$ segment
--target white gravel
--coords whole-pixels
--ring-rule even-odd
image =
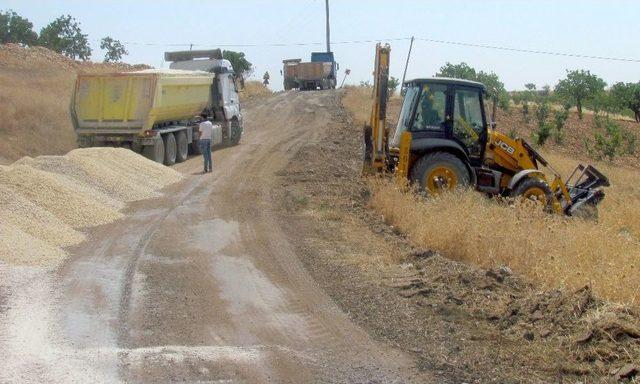
[[[159,189],[182,179],[181,173],[149,160],[129,150],[117,148],[89,148],[74,150],[64,156],[43,156],[35,158],[26,157],[9,166],[0,167],[0,250],[0,260],[11,264],[48,265],[62,261],[67,253],[61,248],[81,243],[86,237],[78,230],[108,223],[123,217],[122,211],[128,202],[160,196]]]

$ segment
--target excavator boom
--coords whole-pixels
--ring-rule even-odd
[[[387,44],[384,46],[378,43],[376,47],[376,52],[374,73],[373,96],[373,102],[370,119],[364,128],[365,154],[363,170],[364,173],[372,173],[384,171],[387,167],[388,161],[388,140],[389,134],[386,124],[386,119],[388,92],[389,69],[390,61],[390,46]]]

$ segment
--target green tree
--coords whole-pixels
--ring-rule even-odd
[[[593,100],[599,93],[603,91],[606,84],[604,80],[586,70],[575,70],[573,71],[567,71],[567,77],[559,82],[555,87],[555,91],[565,100],[575,104],[578,111],[579,118],[582,119],[582,108],[585,101]]]
[[[0,12],[0,44],[15,43],[31,46],[37,42],[38,35],[33,29],[33,24],[27,19],[20,16],[13,11],[10,10],[5,12]]]
[[[500,106],[504,110],[508,110],[509,97],[504,85],[496,74],[492,72],[488,73],[481,71],[477,73],[476,80],[484,84],[485,85],[488,99],[492,101],[492,109],[491,122],[496,120],[497,107]]]
[[[393,96],[397,89],[400,83],[400,81],[399,79],[394,77],[395,76],[390,76],[390,77],[387,84],[389,96]]]
[[[616,105],[622,108],[628,108],[634,113],[635,121],[640,123],[640,82],[636,83],[624,83],[620,82],[613,85],[610,91],[612,98],[616,101]]]
[[[105,55],[104,62],[116,62],[121,61],[123,56],[129,54],[124,45],[119,41],[107,36],[101,40],[100,48],[106,51]]]
[[[253,72],[253,67],[252,63],[247,60],[244,52],[240,52],[225,50],[223,53],[223,58],[230,61],[235,73],[240,76],[247,77]]]
[[[448,63],[441,67],[438,73],[436,73],[436,77],[446,77],[462,79],[481,82],[485,85],[488,99],[492,101],[492,113],[491,120],[495,121],[497,107],[500,106],[503,110],[508,110],[509,100],[508,94],[498,76],[494,72],[489,73],[482,71],[477,71],[464,62],[457,64]]]
[[[444,77],[462,79],[477,81],[477,74],[475,69],[471,67],[467,64],[463,62],[459,64],[452,64],[448,62],[443,66],[441,67],[439,71],[435,76],[438,77]]]
[[[40,33],[39,43],[43,46],[62,54],[72,59],[88,60],[90,58],[92,51],[87,39],[87,35],[82,33],[80,26],[76,19],[68,15],[62,15],[42,29]]]
[[[537,143],[543,146],[551,134],[553,126],[547,122],[550,112],[550,104],[545,100],[536,103],[536,109],[535,113],[538,124],[538,128],[536,133]]]

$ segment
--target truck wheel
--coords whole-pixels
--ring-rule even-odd
[[[180,131],[175,134],[176,143],[177,147],[176,158],[176,162],[179,163],[183,162],[187,160],[189,147],[186,134],[184,131]]]
[[[175,164],[176,160],[176,154],[177,150],[176,139],[173,133],[169,133],[164,136],[165,153],[164,164],[168,166]]]
[[[164,161],[165,149],[164,144],[162,138],[158,134],[154,139],[153,145],[147,145],[143,147],[143,155],[149,159],[156,162],[161,163]]]
[[[460,159],[454,155],[446,152],[437,152],[428,154],[419,159],[413,167],[411,173],[411,179],[418,184],[420,190],[426,191],[432,195],[438,195],[443,192],[454,190],[455,188],[468,186],[470,182],[470,177],[468,169]]]
[[[553,194],[547,182],[536,177],[527,177],[518,183],[515,188],[511,191],[510,195],[516,198],[520,198],[525,201],[533,201],[541,205],[546,210],[551,210],[553,206]]]
[[[190,145],[190,154],[196,156],[201,154],[201,150],[199,142],[199,140],[195,139],[194,139]]]
[[[231,122],[230,132],[229,145],[232,146],[238,145],[240,141],[242,133],[242,128],[238,120],[234,118]]]

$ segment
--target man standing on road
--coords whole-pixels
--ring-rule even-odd
[[[199,124],[199,131],[200,135],[199,139],[199,143],[204,162],[204,169],[203,173],[212,172],[211,145],[213,125],[207,118],[207,114],[203,113],[201,115],[202,120]]]

